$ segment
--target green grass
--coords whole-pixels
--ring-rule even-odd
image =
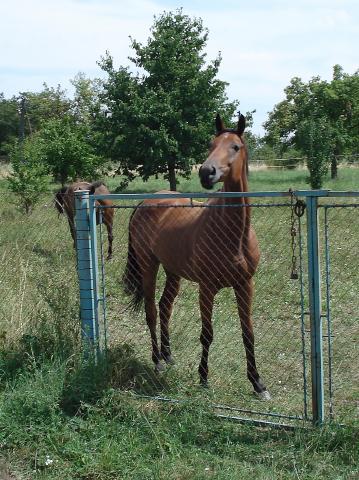
[[[16,210],[4,180],[0,180],[0,382],[0,479],[8,469],[15,478],[64,479],[235,479],[239,478],[282,479],[353,479],[359,477],[358,375],[358,328],[357,209],[329,210],[329,222],[332,289],[334,410],[337,419],[346,423],[346,428],[328,424],[323,430],[305,428],[290,432],[254,427],[221,420],[214,416],[211,403],[223,403],[243,408],[297,415],[303,414],[301,341],[299,315],[299,284],[290,280],[290,217],[288,207],[253,209],[253,220],[260,242],[262,258],[256,277],[254,316],[259,368],[273,395],[273,402],[264,405],[252,398],[250,385],[245,376],[244,355],[232,292],[224,290],[218,295],[214,313],[215,338],[210,359],[210,388],[205,391],[198,387],[197,366],[200,351],[197,288],[189,283],[184,283],[173,314],[172,339],[176,365],[159,378],[153,373],[148,335],[143,314],[135,317],[129,313],[119,285],[126,255],[128,210],[117,210],[115,220],[114,260],[106,264],[106,287],[108,295],[109,357],[106,365],[84,365],[80,359],[77,281],[74,254],[65,218],[57,218],[50,194],[43,196],[31,217],[25,217]],[[250,181],[251,191],[307,189],[306,171],[252,171]],[[359,169],[340,169],[338,180],[325,182],[324,189],[349,190],[358,189]],[[135,192],[152,191],[168,188],[161,178],[144,183],[136,179],[127,190]],[[197,175],[189,180],[182,180],[178,188],[183,191],[199,191]],[[180,399],[180,403],[157,402],[142,396],[155,394]],[[112,191],[116,190],[117,178],[107,181]],[[309,359],[309,337],[306,333],[306,358]]]
[[[320,431],[304,430],[289,432],[255,428],[231,423],[215,418],[204,403],[165,404],[137,398],[125,392],[104,387],[104,377],[91,371],[97,381],[89,389],[88,375],[75,375],[68,364],[53,362],[45,363],[41,367],[20,374],[8,384],[0,399],[0,442],[3,459],[20,478],[59,479],[202,479],[210,478],[221,479],[253,478],[268,479],[357,478],[359,437],[357,425],[345,428],[329,426]],[[70,375],[76,378],[76,391],[81,393],[82,400],[76,415],[66,413],[62,407]],[[72,400],[76,401],[76,393],[72,390]]]

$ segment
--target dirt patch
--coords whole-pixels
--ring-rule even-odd
[[[0,480],[16,480],[16,477],[12,474],[11,473],[8,467],[3,460],[0,459]]]
[[[12,170],[9,164],[6,164],[0,163],[0,179],[3,179],[9,177],[12,171]]]

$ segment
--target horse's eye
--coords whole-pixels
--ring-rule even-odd
[[[233,145],[233,149],[237,152],[240,150],[240,146],[238,145]]]

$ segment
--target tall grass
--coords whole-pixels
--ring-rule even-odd
[[[65,218],[59,219],[52,204],[52,194],[45,195],[32,215],[26,218],[16,210],[2,180],[0,186],[0,476],[10,473],[16,478],[65,479],[235,479],[239,478],[284,479],[353,479],[359,476],[358,460],[359,430],[358,420],[352,418],[346,428],[328,424],[323,430],[300,429],[290,432],[254,428],[217,419],[209,405],[219,399],[230,403],[234,400],[252,405],[250,386],[245,377],[242,344],[238,341],[235,306],[231,294],[224,291],[219,296],[214,318],[216,338],[210,363],[211,387],[206,393],[197,387],[197,359],[199,351],[196,290],[185,286],[176,308],[173,323],[177,366],[160,378],[154,374],[150,358],[149,342],[143,316],[135,319],[127,314],[125,301],[121,299],[119,283],[127,246],[126,219],[130,211],[116,212],[114,260],[106,264],[106,280],[111,348],[106,363],[92,364],[81,359],[79,336],[77,278],[74,251]],[[290,251],[286,208],[254,212],[254,222],[260,238],[263,262],[256,279],[255,319],[259,344],[258,356],[262,371],[269,381],[275,400],[268,408],[287,405],[288,412],[301,412],[301,364],[299,326],[296,321],[298,310],[298,286],[288,281]],[[345,400],[351,414],[358,400],[357,373],[357,278],[355,239],[355,214],[346,211],[331,217],[332,291],[335,334],[335,380],[340,380],[336,401]],[[259,171],[250,173],[251,190],[282,190],[307,188],[305,171]],[[352,190],[358,186],[359,169],[342,169],[336,182],[327,181],[325,188]],[[167,187],[162,179],[152,179],[144,184],[137,179],[128,189],[135,192],[160,190]],[[182,181],[178,188],[183,191],[199,191],[198,181],[196,175],[188,181]],[[155,394],[182,399],[179,403],[157,402],[145,396]],[[114,178],[108,182],[112,192],[116,189],[118,181]],[[270,237],[276,241],[273,249],[266,240]],[[339,243],[344,234],[348,240]]]

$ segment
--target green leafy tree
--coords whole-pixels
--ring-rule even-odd
[[[297,77],[293,78],[285,91],[286,98],[275,106],[264,125],[266,132],[264,139],[266,143],[281,153],[292,147],[304,152],[313,151],[308,146],[313,140],[308,141],[303,132],[312,134],[315,130],[319,134],[324,123],[328,129],[325,134],[326,141],[322,151],[326,151],[329,143],[332,150],[328,152],[327,161],[331,166],[331,174],[334,179],[337,174],[337,164],[340,156],[357,150],[358,146],[359,116],[359,73],[355,71],[353,75],[346,74],[338,64],[333,67],[333,77],[330,82],[324,81],[317,77],[313,77],[307,84]],[[322,158],[320,154],[308,162],[315,162]],[[318,173],[326,170],[323,166],[318,166]],[[313,119],[319,119],[319,124],[315,127]],[[327,144],[327,137],[330,132],[331,138]]]
[[[96,178],[98,169],[102,162],[102,158],[96,154],[94,147],[92,146],[93,140],[91,137],[92,132],[86,125],[77,123],[71,115],[66,117],[51,120],[44,124],[40,133],[43,144],[43,156],[49,172],[57,180],[63,185],[68,181],[74,181],[78,179],[91,179]]]
[[[13,143],[13,142],[18,136],[19,119],[18,108],[18,103],[16,98],[6,99],[3,93],[0,93],[0,155],[4,155],[8,153],[9,144]]]
[[[85,74],[80,72],[70,81],[75,89],[74,97],[71,103],[71,112],[78,122],[89,125],[92,124],[99,100],[100,82],[98,79],[88,79]]]
[[[328,170],[329,164],[328,160],[332,154],[333,148],[333,136],[330,123],[326,117],[312,116],[302,122],[299,131],[299,135],[302,139],[302,146],[307,158],[307,164],[310,175],[309,182],[313,189],[319,189],[322,187],[323,179]]]
[[[13,172],[7,180],[10,191],[16,195],[18,205],[26,214],[30,214],[36,204],[41,199],[40,194],[46,192],[48,180],[47,169],[44,162],[43,147],[41,139],[36,134],[22,142],[16,141],[10,150],[10,159]]]
[[[20,98],[24,99],[25,119],[25,136],[30,135],[40,130],[44,124],[50,120],[62,118],[68,115],[71,110],[71,102],[64,91],[59,84],[56,88],[49,87],[44,82],[42,91],[38,92],[20,92]]]
[[[163,174],[169,182],[171,190],[176,190],[176,172],[183,176],[190,175],[192,164],[201,160],[207,149],[209,139],[213,131],[213,120],[216,112],[220,111],[225,119],[231,119],[237,104],[228,102],[225,92],[226,83],[217,79],[221,56],[206,65],[203,50],[207,42],[208,34],[200,19],[193,19],[183,14],[181,9],[175,12],[165,13],[155,19],[147,44],[143,45],[133,39],[131,45],[136,55],[130,60],[145,73],[134,75],[125,67],[115,70],[111,56],[107,53],[99,64],[109,77],[103,84],[103,90],[100,96],[102,105],[98,112],[98,127],[103,133],[104,145],[110,157],[120,163],[122,173],[130,180],[136,175],[140,175],[145,181],[154,174]]]

